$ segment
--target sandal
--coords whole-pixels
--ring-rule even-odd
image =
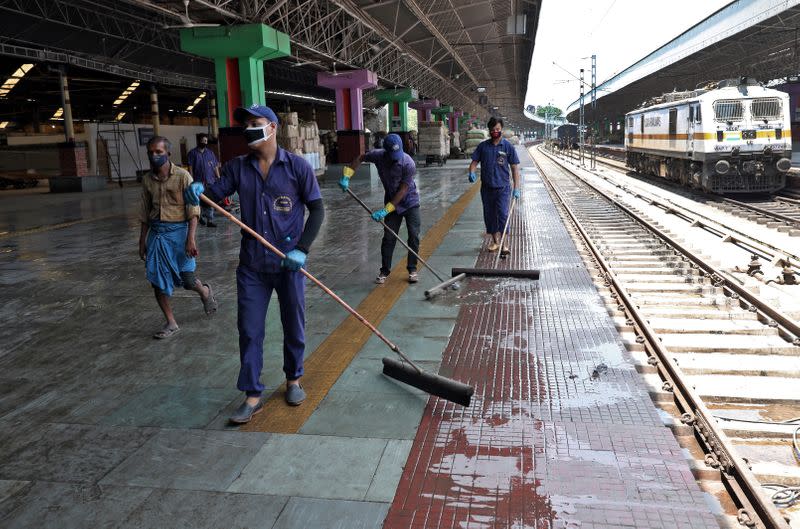
[[[159,331],[154,334],[152,338],[159,339],[165,339],[170,337],[178,332],[179,332],[180,328],[176,326],[177,327],[171,327],[167,324]]]
[[[503,258],[511,254],[510,248],[506,246],[501,250],[501,254],[500,254]]]
[[[218,305],[216,300],[213,294],[213,292],[209,284],[202,284],[207,287],[209,292],[207,299],[203,303],[204,309],[206,314],[210,315],[216,312]]]
[[[487,246],[487,250],[490,252],[496,252],[499,248],[499,244],[496,243],[496,242],[492,242]]]

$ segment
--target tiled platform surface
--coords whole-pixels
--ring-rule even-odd
[[[541,269],[540,281],[471,279],[467,291],[460,293],[460,311],[443,356],[440,373],[472,384],[477,388],[473,405],[466,409],[436,398],[428,401],[384,529],[437,528],[484,529],[605,528],[717,528],[717,524],[671,431],[661,424],[655,408],[628,357],[571,240],[526,152],[520,152],[524,175],[523,200],[513,220],[513,255],[501,267]],[[455,234],[474,235],[478,224],[470,219],[456,225]],[[478,267],[492,267],[492,256],[483,251],[477,262]]]

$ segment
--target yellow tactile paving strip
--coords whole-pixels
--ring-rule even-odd
[[[308,397],[300,407],[291,407],[285,403],[283,386],[268,398],[263,412],[253,418],[242,430],[279,433],[296,433],[308,419],[372,334],[370,330],[351,315],[324,340],[305,363],[305,373],[301,381]],[[393,273],[384,285],[373,290],[355,309],[377,328],[409,285],[402,274],[397,272],[406,269],[406,257],[393,268]],[[427,260],[441,243],[479,190],[480,185],[473,185],[447,210],[443,216],[426,234],[420,245],[420,255]],[[395,355],[387,346],[387,356]],[[311,284],[307,288],[316,288]]]

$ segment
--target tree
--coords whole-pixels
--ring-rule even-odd
[[[536,115],[543,118],[554,118],[562,116],[563,111],[559,108],[551,105],[546,105],[537,107]]]

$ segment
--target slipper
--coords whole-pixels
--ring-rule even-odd
[[[497,242],[492,242],[487,246],[487,250],[490,252],[496,252],[499,248],[499,244],[495,243]]]
[[[153,338],[158,339],[165,339],[170,337],[180,331],[180,327],[176,327],[172,328],[165,324],[165,327],[153,335]]]
[[[508,247],[504,247],[501,251],[501,257],[505,257],[511,254],[511,252],[509,248]]]
[[[209,284],[202,284],[208,288],[209,292],[208,298],[203,302],[204,309],[206,314],[210,315],[216,312],[218,305],[211,288]]]

